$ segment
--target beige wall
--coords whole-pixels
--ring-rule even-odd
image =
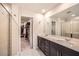
[[[40,14],[36,14],[35,16],[34,14],[33,23],[33,48],[36,49],[37,47],[37,36],[39,35],[43,35],[44,33],[44,15]]]
[[[21,16],[31,17],[35,16],[33,15],[37,13],[30,11],[26,8],[25,7],[21,7],[22,11],[21,9],[22,13]]]
[[[20,40],[21,42],[20,37],[20,17],[21,13],[20,9],[21,11],[20,6],[19,8],[17,4],[3,4],[7,11],[9,12],[10,16],[10,32],[9,30],[10,34],[10,38],[9,36],[10,40],[7,42],[11,44],[9,44],[10,46],[9,47],[5,46],[9,49],[9,52],[6,52],[10,54],[8,55],[15,55],[19,54],[21,50],[19,49],[21,49],[20,45],[21,47],[20,43],[21,45]],[[4,17],[3,16],[3,18],[4,18]],[[7,40],[6,39],[6,41],[7,41]]]
[[[6,11],[2,6],[0,3],[0,56],[7,56],[8,54],[8,50],[9,44],[8,46],[9,41],[8,43],[9,39],[9,15]]]
[[[12,15],[11,19],[12,17],[11,22],[11,45],[12,43],[11,48],[11,53],[12,55],[16,55],[20,53],[21,49],[21,45],[20,40],[21,42],[20,37],[20,13],[19,6],[16,4],[12,4]]]

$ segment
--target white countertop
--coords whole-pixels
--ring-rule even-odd
[[[79,52],[79,39],[72,38],[60,36],[52,35],[44,36],[46,35],[39,35],[39,36],[51,41],[61,45],[69,48],[78,52]],[[66,39],[70,40],[68,41],[64,39]]]

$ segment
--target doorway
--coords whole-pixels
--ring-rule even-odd
[[[33,18],[29,17],[22,16],[21,19],[21,51],[28,49],[28,48],[32,48],[33,47],[32,42],[33,44],[33,40],[32,35],[33,37],[32,32],[32,19]]]

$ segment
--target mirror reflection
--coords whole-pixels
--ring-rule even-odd
[[[59,13],[52,16],[51,15],[52,22],[51,20],[52,25],[51,34],[54,35],[58,35],[68,37],[74,38],[78,38],[79,40],[79,4],[76,5],[71,7]]]

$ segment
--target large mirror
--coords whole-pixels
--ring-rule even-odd
[[[65,37],[78,38],[79,40],[79,4],[76,5],[71,7],[59,13],[52,16],[51,15],[52,22],[51,20],[52,26],[51,34],[54,35],[67,36]]]

